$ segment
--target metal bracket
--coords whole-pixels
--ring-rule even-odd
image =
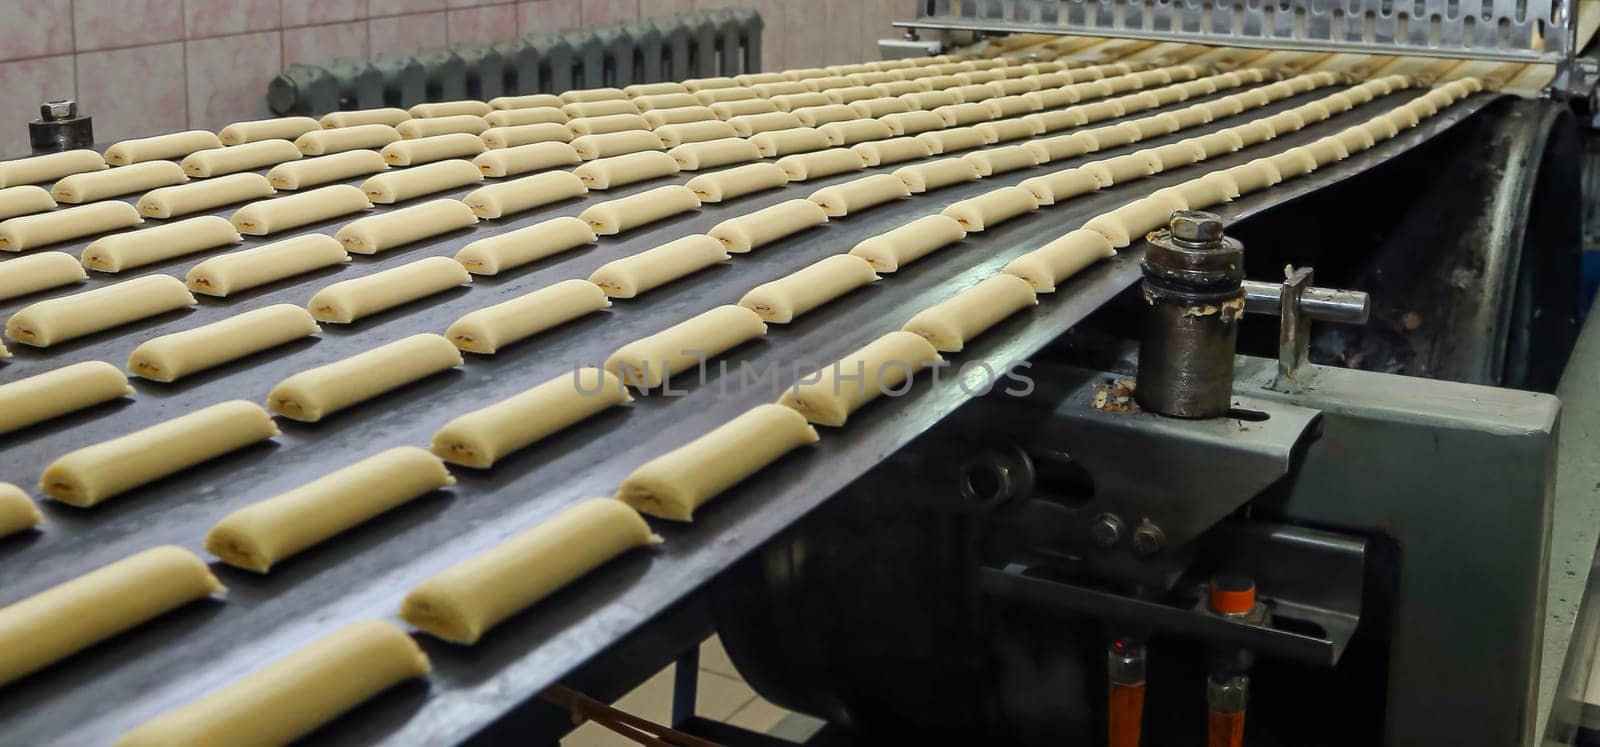
[[[1292,394],[1302,392],[1311,370],[1309,364],[1310,323],[1314,320],[1352,324],[1365,324],[1370,314],[1370,296],[1362,292],[1313,287],[1313,268],[1290,269],[1285,282],[1281,284],[1245,280],[1246,313],[1267,314],[1280,316],[1278,373],[1267,389]]]
[[[1279,309],[1280,323],[1278,373],[1271,387],[1275,392],[1298,393],[1304,389],[1299,377],[1306,370],[1310,337],[1310,315],[1302,314],[1300,304],[1306,288],[1311,284],[1313,277],[1313,268],[1305,267],[1293,271],[1282,285]]]

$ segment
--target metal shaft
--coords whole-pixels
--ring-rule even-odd
[[[1370,298],[1367,293],[1318,287],[1303,289],[1300,301],[1300,312],[1313,320],[1349,324],[1364,324],[1368,319],[1370,308]],[[1245,291],[1247,313],[1256,314],[1279,315],[1283,285],[1278,283],[1245,280],[1242,285]]]

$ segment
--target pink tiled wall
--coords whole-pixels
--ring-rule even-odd
[[[502,40],[538,30],[556,30],[704,8],[738,6],[757,8],[765,20],[764,53],[766,69],[840,63],[876,57],[876,39],[895,33],[888,21],[911,14],[912,0],[419,0],[0,0],[0,103],[0,158],[27,153],[26,121],[36,116],[35,105],[51,98],[75,97],[94,120],[97,139],[104,142],[188,128],[217,129],[232,121],[270,116],[263,99],[267,81],[288,63],[326,64],[341,56],[362,57],[452,43]]]

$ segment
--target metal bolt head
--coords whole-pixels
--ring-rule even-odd
[[[70,119],[76,116],[77,108],[76,101],[69,99],[47,101],[40,106],[41,119],[48,121],[57,121]]]
[[[1217,215],[1202,211],[1181,210],[1173,212],[1169,220],[1169,228],[1173,236],[1180,240],[1193,243],[1209,243],[1219,241],[1223,235],[1223,223]]]
[[[1147,518],[1144,518],[1133,532],[1131,539],[1132,545],[1135,552],[1141,555],[1149,556],[1158,553],[1164,545],[1165,539],[1163,530]]]
[[[1103,548],[1108,548],[1113,546],[1121,540],[1124,530],[1124,525],[1121,519],[1114,514],[1104,513],[1096,517],[1090,528],[1090,534],[1095,544]]]

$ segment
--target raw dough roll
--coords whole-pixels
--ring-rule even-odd
[[[749,139],[756,145],[761,156],[767,158],[774,158],[788,155],[825,149],[831,146],[829,137],[821,131],[811,127],[802,127],[761,133]]]
[[[848,253],[830,256],[781,278],[756,287],[744,295],[738,304],[754,311],[768,323],[788,323],[818,306],[878,280],[878,276],[869,260]]]
[[[119,437],[84,447],[60,457],[45,469],[41,477],[41,490],[59,501],[83,508],[89,507],[127,491],[252,444],[272,438],[279,432],[271,417],[257,405],[241,400],[232,400],[213,405]]]
[[[568,174],[557,172],[540,176],[552,177],[557,173],[573,177],[581,187],[601,190],[677,174],[681,171],[677,160],[669,153],[653,150],[597,159],[584,163]]]
[[[627,94],[620,89],[608,87],[602,88],[580,89],[569,90],[558,95],[560,100],[569,104],[574,103],[586,103],[619,100],[624,101],[628,100]]]
[[[608,262],[597,269],[589,277],[589,281],[599,287],[611,298],[633,298],[640,294],[716,265],[729,259],[729,252],[718,239],[702,234],[693,234],[639,253]]]
[[[1042,164],[1074,157],[1097,151],[1099,147],[1098,138],[1094,131],[1082,131],[1069,134],[1035,140],[1024,145],[1034,152],[1037,160]]]
[[[501,96],[490,99],[487,103],[495,110],[519,110],[533,108],[558,108],[564,103],[559,96],[552,94],[529,94],[514,96]]]
[[[941,117],[947,127],[963,126],[988,121],[995,118],[993,114],[988,107],[981,103],[962,103],[938,107],[932,111]]]
[[[939,107],[953,105],[961,103],[958,96],[946,90],[939,90],[904,94],[898,97],[902,101],[915,110],[926,110],[931,112]]]
[[[489,128],[488,122],[479,115],[453,115],[434,118],[413,118],[395,126],[396,131],[405,139],[421,139],[451,134],[480,135]]]
[[[538,123],[503,127],[492,127],[486,130],[479,136],[485,147],[492,150],[545,142],[555,142],[568,143],[575,137],[566,124]]]
[[[439,458],[418,447],[402,446],[377,453],[289,491],[234,511],[212,526],[205,537],[205,549],[229,565],[262,574],[284,560],[416,498],[456,483]]]
[[[1007,147],[988,149],[967,154],[962,158],[973,164],[981,178],[1026,168],[1031,168],[1039,164],[1033,151],[1023,146],[1009,146]]]
[[[1245,164],[1227,169],[1221,172],[1231,178],[1237,187],[1239,194],[1248,194],[1275,185],[1281,181],[1281,176],[1274,165],[1266,159],[1255,159]]]
[[[435,256],[422,259],[358,278],[334,283],[318,291],[308,303],[307,308],[320,322],[348,323],[472,282],[471,276],[463,266],[452,258]]]
[[[400,134],[394,127],[384,124],[366,124],[334,129],[320,130],[304,134],[295,139],[294,144],[305,155],[322,155],[362,149],[374,149],[381,148],[402,139]]]
[[[775,164],[784,169],[790,181],[804,181],[862,169],[866,166],[860,154],[847,148],[834,148],[826,150],[786,156],[777,160]]]
[[[876,98],[852,102],[849,106],[860,117],[874,119],[889,114],[910,112],[910,107],[904,102],[895,98]]]
[[[319,122],[313,118],[301,116],[238,122],[227,125],[217,132],[219,141],[226,146],[238,145],[258,141],[278,139],[292,141],[304,134],[319,130],[321,126]]]
[[[926,338],[939,352],[960,352],[966,343],[1007,317],[1037,303],[1036,294],[1028,281],[1014,275],[1001,273],[991,276],[949,299],[917,313],[901,328]]]
[[[208,259],[192,267],[185,276],[186,286],[194,292],[216,297],[223,297],[318,269],[340,266],[349,261],[349,255],[335,238],[323,234],[307,234]]]
[[[952,106],[974,106],[970,111],[985,112],[977,116],[987,119],[992,118],[993,114],[989,113],[989,107],[982,105],[985,101],[996,98],[1002,95],[998,89],[988,84],[970,84],[947,89],[959,99],[960,103]]]
[[[667,148],[675,147],[686,143],[720,139],[737,136],[733,127],[726,122],[718,120],[709,120],[678,124],[664,125],[652,130]]]
[[[48,191],[38,186],[25,185],[0,189],[0,220],[46,211],[56,208],[56,203]]]
[[[289,140],[263,140],[234,146],[196,152],[184,158],[180,164],[185,173],[192,177],[209,177],[262,168],[302,158],[304,154]]]
[[[649,130],[653,129],[645,118],[636,113],[623,113],[571,119],[565,126],[570,137],[636,130]]]
[[[812,92],[803,84],[795,81],[783,80],[769,82],[753,83],[749,81],[740,81],[762,98],[771,99],[778,96],[791,95],[804,95]]]
[[[550,123],[564,125],[570,120],[568,116],[560,107],[527,107],[494,111],[484,116],[485,121],[493,128],[500,127],[512,127],[525,125]]]
[[[1306,146],[1316,159],[1319,166],[1324,166],[1349,157],[1349,152],[1343,142],[1336,137],[1328,136],[1319,139]]]
[[[189,178],[178,164],[166,161],[152,161],[104,171],[76,174],[63,178],[52,187],[51,196],[60,203],[84,203],[186,182]]]
[[[849,253],[867,260],[878,273],[891,273],[897,271],[901,265],[907,264],[940,248],[965,239],[966,231],[957,220],[941,214],[934,214],[921,217],[887,232],[862,240]]]
[[[380,154],[374,151],[361,149],[281,164],[267,171],[266,178],[272,188],[283,190],[295,190],[385,171],[390,167]]]
[[[1016,97],[1026,93],[1038,91],[1042,86],[1034,80],[1025,78],[1013,78],[1000,81],[993,81],[990,85],[999,90],[1004,97]]]
[[[753,87],[759,85],[775,83],[783,83],[788,82],[782,73],[772,72],[774,73],[748,73],[734,76],[734,78],[740,85],[744,86]]]
[[[667,82],[641,83],[624,86],[622,90],[630,97],[636,97],[670,93],[688,93],[688,89],[680,82]]]
[[[849,106],[837,104],[798,108],[791,112],[804,126],[813,128],[835,122],[853,121],[861,118],[857,112]]]
[[[616,498],[645,514],[676,521],[691,521],[695,509],[797,448],[818,442],[819,436],[800,414],[782,405],[767,404],[756,406],[704,435],[635,469],[620,485]]]
[[[681,170],[691,171],[758,160],[761,156],[759,147],[753,141],[742,138],[735,137],[685,144],[673,148],[668,152],[677,162]]]
[[[1361,125],[1373,138],[1376,143],[1395,137],[1399,129],[1395,123],[1383,115],[1368,120]]]
[[[472,184],[481,183],[484,178],[480,170],[470,161],[459,159],[451,159],[379,174],[365,180],[360,188],[373,204],[391,204]]]
[[[973,127],[957,127],[945,130],[926,132],[916,136],[920,140],[927,144],[934,154],[940,154],[948,152],[982,147],[988,144],[988,139],[984,132]]]
[[[1152,163],[1160,165],[1159,172],[1183,167],[1204,160],[1208,155],[1204,148],[1188,140],[1136,151],[1131,155],[1141,157]]]
[[[802,93],[785,94],[774,96],[769,99],[780,111],[791,112],[800,108],[831,105],[833,102],[827,94],[816,92],[807,91]]]
[[[1082,112],[1074,108],[1030,114],[1020,118],[1021,121],[1030,123],[1037,133],[1049,133],[1081,126],[1087,123],[1087,119]]]
[[[1141,239],[1148,233],[1168,224],[1173,212],[1187,209],[1187,205],[1176,201],[1169,195],[1167,199],[1158,198],[1153,196],[1133,201],[1108,213],[1104,213],[1086,222],[1082,228],[1102,233],[1116,248],[1128,247],[1133,241]]]
[[[978,196],[954,203],[943,210],[944,214],[956,219],[968,232],[981,231],[1013,218],[1036,210],[1039,204],[1028,190],[1016,186],[999,188]]]
[[[625,197],[595,204],[581,212],[578,217],[586,221],[598,235],[612,235],[683,213],[698,210],[700,202],[691,189],[681,185],[668,185]]]
[[[1054,109],[1074,104],[1079,100],[1076,94],[1069,90],[1057,87],[1050,87],[1037,91],[1020,94],[1021,98],[1029,102],[1032,109],[1036,112],[1047,109]]]
[[[931,150],[927,144],[913,137],[896,137],[878,141],[859,143],[850,148],[862,157],[865,166],[872,167],[931,157]]]
[[[1081,167],[1057,171],[1043,176],[1023,180],[1018,186],[1029,190],[1041,206],[1048,206],[1067,199],[1099,190],[1100,186],[1093,174]]]
[[[1001,272],[1024,279],[1036,293],[1053,293],[1061,283],[1095,262],[1115,256],[1111,242],[1098,232],[1079,228],[1008,263]]]
[[[619,379],[609,372],[595,368],[581,368],[563,374],[509,398],[451,420],[432,437],[431,451],[449,463],[482,469],[491,468],[496,461],[609,408],[633,400]]]
[[[625,131],[582,136],[573,140],[571,145],[581,158],[585,160],[649,150],[659,150],[663,148],[660,137],[647,130],[630,130]]]
[[[419,103],[409,108],[408,113],[412,118],[438,118],[463,115],[482,116],[489,113],[494,108],[485,102],[473,100],[457,100],[453,101]]]
[[[118,560],[0,609],[0,686],[8,683],[186,604],[225,591],[204,562],[186,550],[173,546],[159,546]]]
[[[597,242],[597,235],[586,221],[575,217],[558,217],[529,226],[474,241],[464,246],[454,258],[474,274],[493,275],[552,255]]]
[[[714,226],[708,233],[732,253],[746,253],[782,238],[828,222],[828,212],[812,201],[804,199],[792,199],[740,216],[728,219]]]
[[[476,134],[454,133],[397,141],[383,147],[380,152],[386,162],[392,165],[412,165],[453,158],[475,157],[488,149]]]
[[[49,182],[74,174],[106,170],[108,165],[98,152],[87,149],[82,149],[29,157],[7,161],[0,161],[0,187]]]
[[[584,181],[571,172],[554,171],[482,187],[467,194],[461,199],[481,218],[498,218],[568,199],[579,197],[587,193]]]
[[[224,147],[219,138],[213,133],[203,130],[192,130],[161,135],[120,141],[106,150],[104,158],[107,163],[117,166],[123,166],[147,161],[179,159],[198,151]]]
[[[186,376],[318,333],[321,329],[307,311],[291,304],[277,304],[244,312],[220,321],[183,331],[157,337],[140,344],[130,355],[126,366],[131,373],[145,379],[169,383]]]
[[[102,272],[114,273],[147,265],[187,254],[237,243],[242,239],[229,221],[218,216],[200,216],[136,231],[124,232],[103,237],[92,242],[82,251],[81,260],[84,267]]]
[[[485,552],[453,566],[423,581],[404,597],[399,613],[402,619],[439,639],[465,645],[476,643],[489,629],[626,551],[661,541],[634,509],[609,497],[582,501]]]
[[[1014,95],[989,99],[982,104],[988,109],[992,119],[1016,117],[1037,111],[1040,107],[1035,106],[1035,101],[1019,95]]]
[[[921,336],[903,330],[888,333],[811,376],[803,377],[781,396],[779,403],[797,411],[813,424],[837,427],[845,425],[850,414],[882,394],[902,393],[910,388],[907,382],[917,371],[943,360],[931,344]]]
[[[576,164],[582,161],[577,152],[569,144],[557,142],[546,142],[488,151],[476,157],[472,160],[486,176],[495,177],[513,176],[529,172]]]
[[[707,106],[686,106],[667,109],[658,109],[643,113],[643,117],[652,130],[666,125],[714,120],[718,119],[716,113]]]
[[[291,375],[275,386],[268,395],[267,407],[278,415],[302,422],[317,422],[340,410],[460,365],[462,360],[459,350],[445,338],[436,334],[423,333],[400,339],[326,365]]]
[[[1204,151],[1207,159],[1234,152],[1244,147],[1243,140],[1234,132],[1226,129],[1197,137],[1185,139],[1181,142],[1194,144]]]
[[[1015,140],[1031,138],[1040,133],[1032,122],[1015,119],[982,123],[972,127],[984,136],[986,143],[990,144]]]
[[[338,184],[251,203],[235,211],[229,219],[241,234],[263,236],[368,210],[374,206],[360,187]]]
[[[626,384],[644,389],[656,389],[673,375],[680,375],[704,365],[709,359],[740,345],[763,336],[767,327],[758,314],[741,306],[725,305],[716,307],[662,331],[624,345],[605,360],[604,369],[621,378]]]
[[[733,77],[707,77],[686,79],[681,82],[689,92],[697,92],[739,87],[741,85]]]
[[[741,137],[748,137],[763,132],[788,129],[805,126],[793,113],[775,111],[771,112],[740,115],[728,119],[727,123],[733,127],[737,135]]]
[[[67,253],[51,251],[24,256],[0,263],[0,301],[7,300],[49,289],[75,283],[88,277],[78,259]]]
[[[1185,107],[1170,112],[1170,121],[1175,124],[1177,130],[1190,129],[1211,122],[1211,115],[1202,107]]]
[[[981,176],[976,165],[970,161],[962,158],[948,158],[904,167],[893,172],[894,176],[905,184],[911,194],[917,194],[962,182],[978,180]]]
[[[911,93],[921,92],[925,90],[919,81],[909,79],[900,81],[893,81],[869,85],[881,98],[893,98],[898,101],[900,96]],[[903,101],[899,101],[909,109],[911,105]]]
[[[0,385],[0,434],[5,434],[76,411],[134,394],[124,375],[111,364],[100,361],[88,361],[69,365]]]
[[[429,202],[355,220],[340,228],[335,235],[347,251],[360,254],[373,254],[449,232],[467,228],[477,223],[478,218],[471,208],[461,201],[450,199],[437,199]]]
[[[703,203],[717,203],[760,191],[782,187],[788,183],[788,175],[782,168],[772,163],[752,163],[746,165],[699,175],[685,183]]]
[[[836,122],[824,125],[817,129],[827,137],[831,146],[847,146],[866,141],[887,139],[894,136],[887,125],[875,119],[858,119],[847,122]]]
[[[906,184],[892,174],[878,173],[821,189],[810,195],[808,199],[822,208],[829,217],[841,217],[910,196],[910,192]]]
[[[409,112],[398,108],[376,108],[361,110],[339,111],[323,115],[319,121],[322,127],[326,129],[344,128],[369,124],[380,124],[394,126],[411,119]]]
[[[167,275],[155,274],[124,281],[90,290],[37,302],[14,313],[7,321],[6,336],[15,341],[38,347],[45,347],[171,311],[195,305],[196,301],[181,281]]]
[[[1160,171],[1161,165],[1142,155],[1129,154],[1083,164],[1081,168],[1095,176],[1102,188],[1124,183],[1152,175]]]
[[[445,334],[460,350],[482,354],[493,354],[503,347],[588,314],[608,308],[611,304],[604,291],[588,280],[570,279],[464,315],[450,325]]]
[[[639,108],[630,100],[606,100],[590,102],[576,102],[563,105],[561,110],[571,118],[579,118],[605,116],[620,114],[639,114]]]
[[[1286,180],[1312,172],[1317,168],[1317,159],[1309,150],[1303,147],[1294,147],[1272,156],[1268,159],[1278,170],[1281,178]]]
[[[778,112],[776,105],[765,99],[755,98],[757,99],[721,101],[709,105],[719,119],[728,120],[741,116],[755,115]]]
[[[1094,138],[1097,150],[1104,150],[1137,142],[1142,138],[1143,134],[1138,125],[1132,122],[1124,122],[1119,124],[1096,128],[1083,133]]]
[[[38,526],[42,521],[42,516],[35,504],[19,487],[6,483],[0,483],[0,539]]]
[[[694,92],[698,103],[709,108],[719,103],[758,100],[764,101],[751,89],[735,85],[729,87],[698,91]],[[763,110],[775,110],[775,106]]]
[[[1226,178],[1212,179],[1199,178],[1190,180],[1171,187],[1154,191],[1151,196],[1156,198],[1181,200],[1191,210],[1204,210],[1229,201],[1236,195],[1236,185]]]
[[[146,193],[137,201],[136,207],[143,216],[154,218],[170,218],[275,195],[275,190],[267,177],[252,173],[241,173],[220,177],[202,182],[159,188]]]
[[[634,98],[633,102],[640,111],[676,108],[699,105],[700,101],[695,95],[685,92],[675,92],[640,96]]]

